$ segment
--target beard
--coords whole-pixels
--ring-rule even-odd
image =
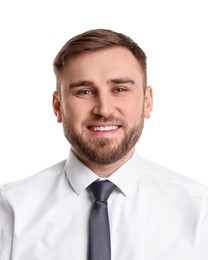
[[[64,134],[66,138],[74,149],[79,152],[79,156],[97,164],[104,165],[108,165],[114,163],[119,160],[123,158],[136,144],[141,136],[144,124],[144,117],[143,112],[139,119],[137,125],[136,125],[128,130],[124,128],[125,124],[120,122],[124,130],[123,137],[119,138],[107,138],[87,136],[83,134],[78,133],[73,127],[71,127],[67,120],[63,120],[63,124]],[[108,118],[98,117],[89,120],[83,124],[86,125],[90,125],[89,121],[90,122],[118,122],[118,120],[113,117]]]

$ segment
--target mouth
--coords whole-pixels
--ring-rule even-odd
[[[89,126],[88,129],[95,132],[107,132],[114,131],[120,128],[122,126],[118,125],[107,125],[105,126]]]

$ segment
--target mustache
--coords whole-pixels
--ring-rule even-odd
[[[85,125],[89,125],[97,123],[105,123],[109,122],[113,123],[112,122],[119,125],[124,125],[124,121],[121,119],[117,118],[114,116],[105,117],[98,115],[94,115],[84,121],[83,124]]]

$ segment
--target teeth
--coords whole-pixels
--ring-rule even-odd
[[[98,127],[93,127],[91,128],[95,131],[112,131],[118,129],[118,126],[99,126],[101,127],[96,126]]]

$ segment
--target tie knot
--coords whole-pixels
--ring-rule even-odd
[[[110,195],[115,188],[116,186],[111,182],[107,180],[103,181],[96,181],[92,183],[89,187],[93,193],[96,201],[108,202],[107,201]]]

